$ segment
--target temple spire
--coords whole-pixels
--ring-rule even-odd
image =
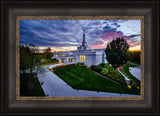
[[[76,49],[81,50],[91,50],[90,46],[89,48],[85,39],[85,29],[83,29],[83,38],[82,45]]]
[[[83,38],[82,45],[85,46],[87,45],[85,38],[85,29],[83,29]]]

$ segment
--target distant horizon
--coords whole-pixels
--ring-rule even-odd
[[[52,48],[50,47],[49,48],[51,48],[51,51],[53,54],[55,52],[77,51],[77,49],[74,50],[52,50]],[[40,49],[36,49],[39,50],[37,53],[44,53],[44,50],[47,49],[48,47],[45,48],[40,50]],[[131,50],[129,49],[129,51],[141,51],[141,49],[134,49],[132,50],[132,49]],[[105,49],[105,48],[99,48],[99,49]],[[35,49],[35,48],[32,47],[30,47],[32,49],[32,48]],[[94,50],[94,49],[91,49]],[[36,48],[37,48],[37,47]]]

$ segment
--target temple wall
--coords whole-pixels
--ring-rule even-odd
[[[67,58],[72,57],[74,58],[74,62],[76,63],[78,62],[83,62],[81,61],[80,61],[80,57],[78,56],[83,55],[85,55],[85,60],[84,64],[88,66],[93,65],[97,65],[101,63],[107,63],[106,58],[104,57],[106,57],[105,53],[103,49],[96,49],[94,50],[82,50],[63,52],[57,52],[53,54],[55,55],[51,58],[55,58],[55,57],[57,53],[57,60],[58,58],[59,62],[62,62],[61,59],[63,56],[65,59],[65,63],[68,64],[68,62]]]
[[[86,56],[86,60],[85,65],[89,66],[92,65],[92,57],[93,56],[90,55]]]

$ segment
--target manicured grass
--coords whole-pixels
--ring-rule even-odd
[[[119,93],[130,94],[134,94],[138,95],[140,93],[137,91],[131,90],[113,82],[100,76],[86,68],[85,66],[79,67],[81,66],[69,65],[62,67],[58,68],[53,72],[67,83],[73,88],[75,89],[86,90],[99,91],[108,92]]]
[[[129,67],[134,67],[138,65],[139,65],[139,63],[133,62],[128,62],[130,63],[126,63],[123,67],[123,69],[120,69],[124,75],[125,75],[134,82],[138,84],[139,87],[140,85],[140,80],[139,80],[132,75],[129,71]],[[137,65],[134,65],[135,64]]]
[[[45,95],[41,86],[38,80],[38,78],[34,78],[33,75],[29,74],[21,74],[20,77],[20,96],[45,96]]]

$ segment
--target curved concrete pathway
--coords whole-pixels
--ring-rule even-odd
[[[129,70],[131,74],[139,80],[141,80],[141,67],[139,66],[135,66],[137,67],[129,67]]]
[[[136,96],[140,96],[138,95],[121,94],[117,93],[101,92],[92,91],[82,90],[77,90],[72,88],[71,86],[67,85],[67,83],[62,80],[55,74],[48,69],[58,65],[62,65],[60,64],[56,64],[54,65],[43,66],[44,69],[45,67],[45,72],[41,73],[38,73],[38,78],[41,84],[43,81],[43,84],[41,85],[46,95],[46,96],[55,97],[84,97],[112,97],[127,96],[131,96],[135,97]]]

